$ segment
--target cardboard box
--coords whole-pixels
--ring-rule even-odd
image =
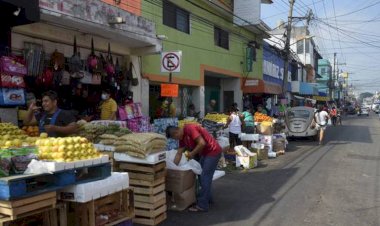
[[[273,136],[271,135],[260,135],[259,138],[259,142],[265,145],[272,145],[273,143]]]
[[[253,153],[253,155],[251,156],[241,157],[243,156],[236,156],[236,167],[241,167],[241,166],[245,169],[252,169],[256,167],[257,167],[257,154]]]
[[[254,153],[258,154],[257,155],[257,158],[259,161],[268,159],[268,150],[270,149],[266,149],[265,147],[263,148],[258,148],[260,149],[254,148],[252,149]]]
[[[273,135],[274,131],[273,126],[268,126],[260,124],[261,125],[259,125],[256,127],[259,134],[264,135]]]
[[[195,184],[185,191],[181,193],[178,193],[168,192],[167,198],[168,200],[168,208],[171,210],[179,211],[183,211],[196,202],[196,193]]]
[[[166,182],[166,191],[174,192],[177,193],[181,193],[191,188],[195,183],[195,174],[190,170],[184,171],[176,170],[172,170],[168,169],[167,171]]]

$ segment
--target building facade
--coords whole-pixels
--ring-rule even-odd
[[[142,15],[156,24],[156,31],[158,36],[162,41],[162,52],[171,51],[181,51],[180,72],[172,74],[172,82],[179,85],[179,97],[173,99],[177,107],[177,115],[186,116],[188,106],[194,103],[196,111],[200,111],[202,117],[210,100],[216,100],[217,104],[215,111],[224,111],[235,102],[242,107],[242,92],[241,87],[244,80],[253,78],[262,80],[262,61],[263,55],[262,40],[265,33],[259,24],[247,27],[237,26],[234,22],[232,1],[174,1],[164,0],[154,2],[148,1],[143,1],[142,8]],[[143,84],[144,93],[147,93],[143,102],[149,104],[146,109],[150,109],[150,115],[153,116],[155,109],[159,107],[162,100],[160,96],[160,84],[169,82],[169,73],[162,73],[160,69],[162,62],[160,54],[143,57],[142,62],[143,76],[145,80]],[[260,3],[255,6],[260,8]]]

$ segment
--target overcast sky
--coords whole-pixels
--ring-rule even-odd
[[[380,0],[296,0],[294,16],[304,16],[310,8],[317,19],[311,21],[310,28],[316,42],[323,57],[333,62],[333,53],[337,52],[338,63],[344,63],[347,65],[339,65],[339,69],[350,73],[350,80],[359,92],[369,91],[374,92],[380,90]],[[289,6],[289,0],[274,0],[275,3],[268,5],[263,4],[262,9],[262,18],[270,27],[275,28],[280,20],[287,21]],[[299,22],[294,25],[302,25],[306,22]]]

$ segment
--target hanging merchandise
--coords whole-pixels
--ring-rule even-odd
[[[56,50],[52,53],[51,58],[51,63],[53,66],[54,71],[59,71],[64,69],[65,63],[65,59],[64,54],[59,52]]]
[[[43,69],[44,64],[45,54],[43,50],[43,46],[38,44],[25,42],[24,45],[24,57],[26,61],[27,69],[27,75],[30,76],[36,77],[42,74],[44,67]]]
[[[115,74],[115,67],[113,63],[113,56],[112,58],[110,43],[108,43],[108,54],[106,60],[107,64],[106,65],[106,71],[108,76],[113,77]]]
[[[9,88],[25,88],[25,84],[23,76],[15,75],[11,75],[6,73],[0,72],[0,87]]]
[[[53,86],[54,82],[54,77],[53,72],[51,68],[45,68],[45,69],[42,75],[37,78],[37,84],[38,84],[46,88],[51,88]]]
[[[10,56],[9,50],[7,56],[4,56],[0,57],[0,71],[3,72],[7,73],[11,75],[16,75],[23,76],[27,74],[27,70],[25,61],[21,58],[20,57]]]
[[[102,65],[98,57],[95,53],[93,37],[91,40],[91,53],[88,57],[87,62],[90,72],[95,73],[101,73],[101,70],[100,72],[98,71],[103,69],[104,68],[99,66]]]
[[[80,58],[80,54],[77,50],[77,47],[76,36],[74,36],[74,47],[73,54],[71,58],[69,58],[69,70],[72,74],[73,79],[74,78],[77,78],[81,76],[76,74],[82,69],[82,62]]]
[[[121,66],[120,66],[118,58],[116,58],[115,71],[115,77],[119,79],[121,76],[122,78],[122,73],[123,75],[122,71]]]
[[[133,77],[133,73],[132,76],[132,86],[138,86],[139,82],[138,78]],[[137,77],[137,74],[133,64],[132,63],[130,64],[133,70]]]
[[[0,90],[0,105],[12,106],[23,105],[25,104],[25,94],[24,89],[13,89],[3,88],[1,89]]]
[[[63,70],[62,78],[61,81],[61,85],[70,85],[70,78],[71,78],[70,74],[67,70]]]

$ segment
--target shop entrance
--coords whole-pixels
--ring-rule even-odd
[[[236,103],[237,103],[240,108],[242,104],[242,93],[240,85],[240,79],[238,78],[228,76],[221,74],[210,72],[207,71],[205,75],[205,110],[206,110],[211,100],[216,100],[216,105],[214,110],[218,112],[227,112],[229,107]]]
[[[234,98],[234,91],[224,91],[223,95],[224,97],[224,112],[228,112],[228,111],[230,107],[231,106],[235,103]]]

